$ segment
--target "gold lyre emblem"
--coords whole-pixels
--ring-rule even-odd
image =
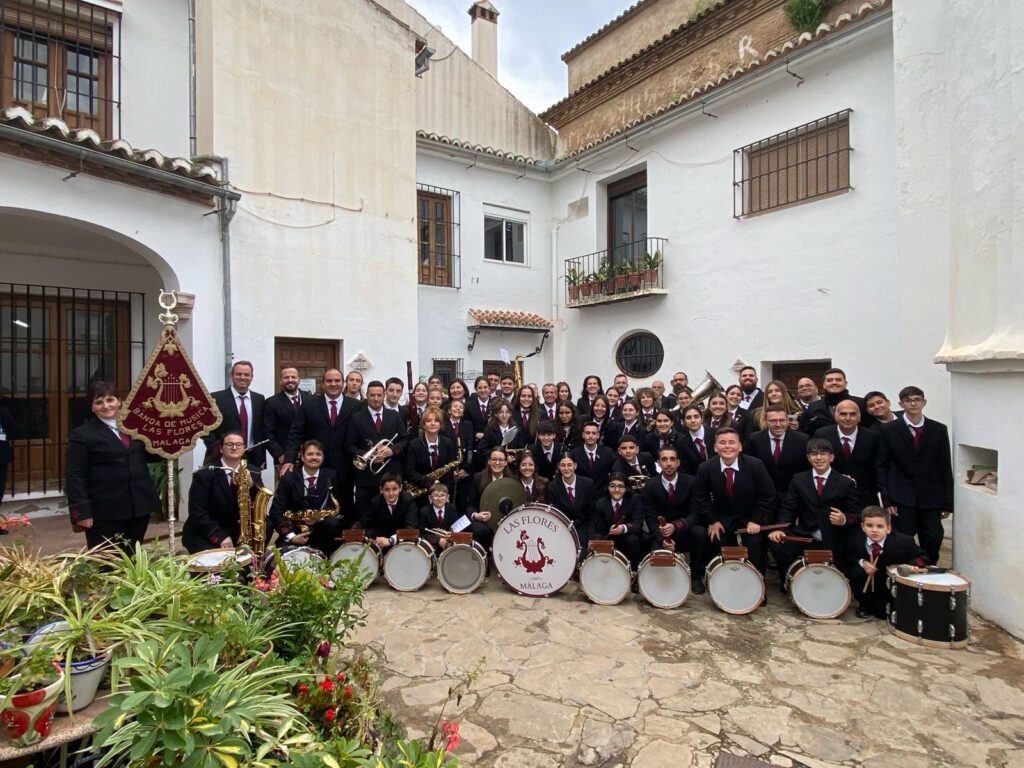
[[[154,376],[147,378],[146,385],[156,390],[154,394],[141,403],[145,408],[155,408],[161,417],[182,416],[190,407],[198,406],[199,402],[185,390],[193,385],[188,376],[183,373],[179,375],[177,381],[169,380],[164,364],[158,364],[155,369]]]

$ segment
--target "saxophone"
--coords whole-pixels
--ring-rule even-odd
[[[427,480],[431,481],[431,485],[450,471],[458,467],[463,462],[463,453],[460,445],[455,460],[439,467],[425,476]],[[412,498],[416,498],[428,492],[430,487],[425,488],[419,485],[411,483],[404,483],[404,489]]]
[[[240,530],[238,547],[247,547],[252,551],[255,563],[261,564],[265,551],[267,510],[274,495],[266,488],[258,487],[255,502],[250,499],[251,480],[246,460],[242,459],[237,470],[233,474],[237,490],[237,500],[239,511]]]

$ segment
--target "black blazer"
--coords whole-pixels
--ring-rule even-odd
[[[450,531],[453,524],[462,516],[451,502],[445,504],[444,509],[443,521],[439,522],[431,502],[417,509],[416,514],[416,525],[411,527],[417,527],[420,531],[420,536],[430,542],[434,547],[438,547],[439,536],[428,532],[427,529],[441,529]]]
[[[610,497],[602,497],[595,503],[593,519],[592,539],[612,539],[616,538],[608,535],[612,525],[621,524],[626,526],[625,534],[643,536],[644,512],[644,507],[640,497],[636,494],[627,492],[621,502],[619,519],[618,523],[614,522],[614,503]]]
[[[589,533],[592,524],[596,499],[596,492],[593,482],[577,473],[575,483],[575,503],[570,503],[565,485],[561,477],[554,479],[547,485],[546,492],[547,503],[563,512],[575,525],[577,531],[583,539]]]
[[[720,521],[728,533],[738,530],[751,521],[761,525],[770,523],[773,517],[776,495],[773,482],[763,463],[758,459],[740,454],[737,458],[738,471],[734,479],[734,491],[731,499],[725,490],[725,478],[719,457],[707,460],[698,470],[694,487],[694,509],[702,521],[710,525]]]
[[[184,524],[182,532],[182,543],[190,553],[218,547],[224,539],[230,537],[235,546],[239,544],[240,526],[237,490],[230,482],[223,467],[219,464],[199,469],[193,475],[188,498],[188,517]],[[254,500],[258,489],[262,484],[259,473],[256,469],[250,469],[250,500]]]
[[[202,438],[207,447],[206,461],[212,461],[216,458],[214,454],[215,446],[228,431],[241,431],[241,424],[233,391],[230,388],[210,393],[222,416],[222,423],[213,431]],[[251,441],[248,445],[255,445],[264,439],[263,423],[265,399],[263,395],[250,389],[247,393],[248,420],[251,427]],[[266,446],[245,453],[245,457],[248,463],[262,467],[266,461]]]
[[[606,446],[598,444],[595,451],[594,469],[590,469],[587,448],[582,445],[575,447],[568,454],[576,461],[576,474],[593,481],[598,495],[602,494],[606,491],[609,475],[617,457],[616,453]]]
[[[657,473],[656,464],[652,456],[645,452],[638,452],[635,458],[640,468],[639,474],[635,467],[631,465],[621,456],[617,456],[612,468],[612,473],[621,473],[626,475],[627,477],[642,474],[648,477],[654,477]]]
[[[581,418],[589,416],[590,412],[590,399],[588,395],[584,394],[577,399],[576,404],[577,416]]]
[[[642,451],[648,453],[656,460],[663,441],[662,435],[655,429],[647,433],[641,440],[640,447]],[[680,435],[674,428],[667,434],[666,440],[681,453],[680,444]]]
[[[791,524],[788,534],[805,535],[821,530],[823,546],[835,549],[834,528],[850,528],[859,525],[861,509],[853,482],[833,469],[824,485],[822,495],[818,496],[814,470],[810,470],[798,473],[793,477],[780,508],[777,522]],[[839,509],[847,517],[843,526],[833,526],[829,519],[831,507]]]
[[[414,499],[406,492],[402,491],[396,501],[393,514],[389,509],[387,502],[382,495],[375,496],[361,512],[358,527],[364,529],[366,536],[371,539],[379,537],[390,537],[396,534],[399,529],[408,527],[419,528],[419,524],[417,506]]]
[[[477,395],[474,393],[467,397],[464,414],[464,418],[469,419],[474,427],[474,433],[480,433],[485,431],[490,417],[490,410],[497,399],[493,396],[487,401],[486,408],[486,413],[482,414],[480,410],[480,401]]]
[[[441,435],[452,441],[456,448],[456,453],[460,447],[463,454],[463,462],[459,467],[471,475],[475,454],[476,440],[473,422],[466,417],[458,421],[458,434],[453,427],[450,420],[446,419],[442,422]]]
[[[920,567],[931,564],[924,550],[918,546],[913,537],[893,530],[886,537],[884,541],[882,551],[876,564],[879,573],[884,574],[889,565],[911,564]],[[858,565],[860,560],[870,558],[866,534],[861,530],[856,530],[849,539],[848,548],[849,561],[851,568]]]
[[[658,532],[658,517],[662,517],[668,522],[672,523],[677,530],[697,525],[700,521],[693,505],[693,497],[694,477],[677,472],[672,500],[669,501],[667,492],[660,476],[649,479],[643,488],[642,496],[645,518],[650,535],[655,542],[660,542],[661,538]]]
[[[826,395],[809,405],[800,415],[801,430],[810,435],[817,436],[817,431],[827,426],[835,424],[834,413],[834,406],[844,400],[851,400],[857,404],[861,414],[860,427],[871,428],[877,421],[867,410],[863,398],[852,396],[846,391],[841,396]]]
[[[286,462],[294,464],[301,445],[307,439],[316,439],[323,444],[325,455],[324,466],[333,469],[337,474],[339,479],[351,478],[354,474],[354,468],[345,449],[345,440],[348,426],[354,414],[365,407],[361,402],[345,396],[338,396],[338,414],[334,424],[329,423],[328,397],[322,393],[303,399],[301,406],[296,413],[289,434],[286,452]]]
[[[527,435],[527,443],[532,442],[536,437],[536,433],[540,418],[539,410],[535,407],[528,412],[525,422],[522,417],[522,409],[518,407],[512,407],[512,422],[523,432]]]
[[[354,412],[345,433],[345,448],[350,463],[355,457],[365,453],[382,439],[394,438],[391,447],[394,455],[386,462],[383,470],[376,474],[368,468],[360,470],[353,467],[356,486],[378,486],[380,477],[386,474],[402,474],[404,463],[402,455],[406,440],[405,422],[398,414],[386,408],[382,408],[381,417],[382,426],[380,432],[377,431],[372,414],[366,406]]]
[[[881,426],[877,459],[877,475],[884,505],[900,505],[930,510],[953,511],[954,499],[950,444],[946,425],[925,417],[918,447],[915,451],[913,436],[907,423],[901,418]]]
[[[606,434],[606,444],[614,450],[617,450],[619,441],[625,434],[630,434],[637,440],[639,444],[647,433],[645,423],[638,418],[633,424],[631,428],[627,429],[624,421],[618,420],[612,422]]]
[[[875,430],[867,429],[862,425],[858,428],[851,456],[847,460],[843,455],[838,425],[832,425],[819,429],[813,437],[828,440],[832,446],[835,457],[831,468],[849,476],[855,481],[858,495],[863,506],[877,503],[878,486],[877,473],[877,464],[879,445],[879,434]]]
[[[328,509],[333,507],[330,492],[337,480],[336,475],[332,470],[321,467],[318,473],[315,492],[310,495],[304,481],[302,467],[298,465],[279,479],[268,514],[268,523],[282,538],[294,531],[294,525],[284,517],[284,512],[296,512],[308,509]]]
[[[267,449],[276,463],[283,463],[290,429],[298,408],[291,403],[291,396],[282,391],[270,397],[266,398],[263,407],[263,421],[262,432],[263,438],[270,440]],[[296,394],[300,399],[300,406],[302,400],[314,395],[304,391],[300,391]]]
[[[552,443],[552,456],[549,461],[542,445],[538,442],[533,444],[530,448],[530,452],[534,459],[536,467],[536,475],[544,478],[550,480],[558,476],[557,466],[561,456],[566,448],[557,440]]]
[[[499,427],[484,430],[484,435],[478,442],[475,461],[477,469],[484,469],[487,461],[486,457],[491,449],[501,446],[503,437]],[[521,429],[517,428],[516,435],[506,447],[506,449],[516,449],[528,447],[530,437]]]
[[[426,477],[436,470],[432,467],[429,447],[424,437],[419,437],[406,445],[404,475],[406,482],[428,490],[436,482],[441,482],[447,484],[450,492],[452,487],[452,478],[455,468],[449,469],[440,478],[432,479]],[[443,435],[439,434],[438,439],[438,469],[456,459],[457,451],[452,441]],[[428,495],[424,494],[420,498],[424,500],[420,503],[429,503]]]
[[[762,389],[758,388],[750,403],[749,403],[745,409],[742,405],[742,400],[739,410],[745,410],[748,414],[763,405],[764,397],[764,393]]]
[[[472,476],[467,501],[467,514],[471,516],[473,514],[480,511],[480,501],[484,491],[492,481],[490,469],[487,468],[482,471],[477,473]],[[502,478],[516,479],[512,471],[506,466]],[[487,510],[492,512],[492,515],[501,515],[500,510]]]
[[[705,461],[716,456],[714,449],[715,435],[716,430],[709,427],[704,427],[704,444],[706,456],[702,457],[688,429],[683,429],[680,433],[677,442],[680,464],[679,471],[694,477],[699,466]]]
[[[775,463],[772,457],[773,442],[770,430],[764,429],[753,433],[744,445],[744,454],[761,460],[772,479],[781,502],[788,490],[791,480],[795,474],[809,470],[809,465],[806,455],[806,448],[809,438],[801,432],[788,428],[783,438],[779,462]]]
[[[72,524],[90,518],[102,521],[121,520],[148,517],[159,509],[160,502],[147,467],[147,452],[142,441],[133,440],[128,449],[107,425],[95,418],[91,418],[70,433],[65,466],[65,490]]]
[[[0,442],[0,467],[7,465],[13,461],[14,418],[12,411],[7,404],[0,402],[0,431],[6,436]],[[2,488],[0,488],[0,498],[2,495]]]

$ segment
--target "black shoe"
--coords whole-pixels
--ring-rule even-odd
[[[856,617],[862,619],[866,619],[870,618],[874,615],[868,611],[858,607],[855,612]]]
[[[634,577],[631,581],[631,592],[634,594],[639,594],[639,590],[638,579]]]
[[[768,602],[767,597],[764,597],[760,603],[760,607],[763,607],[767,606]]]
[[[698,595],[706,593],[706,588],[703,580],[698,577],[693,579],[691,590],[694,594]]]
[[[7,535],[8,533],[8,531],[4,528],[0,528],[0,535]]]
[[[886,612],[884,608],[882,608],[875,612],[874,616],[879,619],[884,621],[888,621],[888,617]]]

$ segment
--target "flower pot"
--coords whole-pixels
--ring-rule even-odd
[[[578,300],[580,291],[580,286],[571,285],[568,289],[569,300],[574,301]]]
[[[591,291],[591,287],[589,283],[584,283],[579,286],[579,295],[583,298],[589,298]]]
[[[649,288],[657,286],[658,278],[658,268],[647,268],[643,272],[645,286]]]
[[[625,291],[627,282],[625,275],[617,275],[612,281],[608,281],[613,285],[612,291],[616,293],[623,292]]]
[[[96,657],[80,661],[72,661],[70,672],[70,686],[71,696],[69,708],[66,696],[61,696],[58,702],[57,711],[64,714],[74,711],[78,711],[90,705],[95,698],[100,683],[111,660],[109,652],[101,652]],[[58,664],[63,670],[64,664]]]
[[[57,700],[64,683],[64,677],[61,673],[57,680],[44,688],[32,691],[14,694],[5,699],[0,706],[0,726],[6,736],[15,746],[24,747],[34,745],[49,735],[50,730],[57,705]]]
[[[627,276],[628,289],[631,291],[635,291],[639,289],[640,285],[641,275],[639,272],[630,272]]]

